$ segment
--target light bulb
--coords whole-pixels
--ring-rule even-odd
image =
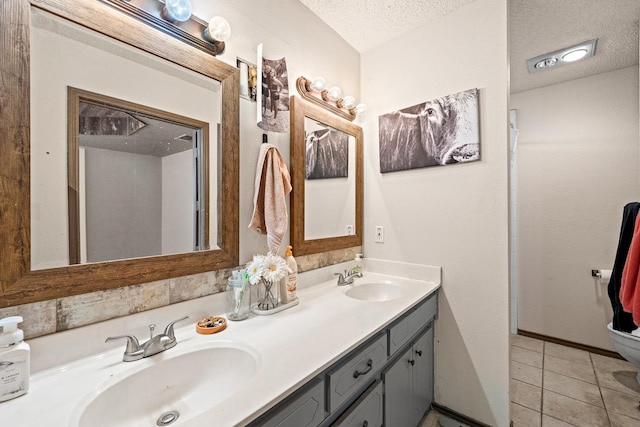
[[[354,97],[352,96],[345,96],[343,99],[343,107],[349,110],[354,108],[356,105],[356,101]]]
[[[359,103],[355,108],[357,114],[362,114],[366,113],[367,109],[366,105],[362,103]]]
[[[225,18],[218,16],[214,16],[210,21],[208,27],[208,31],[209,35],[213,40],[220,41],[226,41],[230,37],[231,31],[231,26]]]
[[[321,92],[323,91],[325,87],[325,83],[326,83],[324,78],[320,76],[316,76],[312,81],[310,86],[312,90],[317,92]]]
[[[165,9],[170,21],[187,21],[191,17],[192,11],[192,6],[190,0],[166,0],[165,5]]]
[[[342,91],[339,87],[336,86],[330,87],[327,92],[327,96],[329,100],[334,101],[334,102],[338,100],[342,97]]]

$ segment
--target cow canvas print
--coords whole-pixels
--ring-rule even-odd
[[[379,139],[380,169],[381,173],[475,161],[480,159],[479,119],[478,108],[478,89],[472,89],[439,98],[383,115],[379,117]]]
[[[305,175],[306,179],[317,179],[340,178],[348,177],[349,153],[349,135],[333,128],[328,127],[323,129],[305,132],[306,153],[305,166]]]

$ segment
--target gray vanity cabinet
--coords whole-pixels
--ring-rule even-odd
[[[417,426],[424,415],[428,411],[433,400],[433,329],[431,324],[415,341],[412,345],[403,352],[383,373],[385,392],[384,410],[385,416],[385,426]]]
[[[433,322],[437,315],[437,293],[434,293],[401,316],[395,321],[380,330],[368,340],[333,364],[302,388],[251,423],[252,427],[416,427],[433,402]]]

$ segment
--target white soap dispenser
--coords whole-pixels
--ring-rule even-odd
[[[18,323],[22,322],[23,318],[19,316],[14,316],[1,319],[0,322],[0,402],[15,398],[23,395],[27,393],[29,387],[30,365],[30,348],[28,344],[23,341],[24,335],[23,331],[17,328]]]

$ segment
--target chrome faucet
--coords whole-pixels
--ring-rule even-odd
[[[353,284],[355,278],[359,278],[363,277],[363,276],[362,272],[356,272],[355,273],[353,269],[351,270],[345,270],[344,273],[334,273],[334,276],[338,276],[337,286],[341,286]]]
[[[106,338],[105,343],[113,340],[127,338],[127,343],[125,351],[123,355],[123,361],[127,362],[137,360],[157,354],[173,347],[177,344],[174,331],[174,324],[189,318],[189,315],[168,324],[163,333],[154,336],[153,334],[156,324],[149,325],[150,333],[150,338],[147,342],[140,344],[137,338],[132,335],[127,335],[115,336]]]

